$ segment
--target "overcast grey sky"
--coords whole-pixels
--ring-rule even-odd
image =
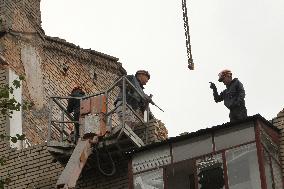
[[[165,123],[169,131],[169,136],[176,136],[185,131],[190,132],[220,124],[229,121],[228,115],[229,111],[224,107],[223,103],[216,104],[213,99],[212,92],[209,86],[209,81],[215,82],[219,92],[226,87],[217,81],[218,72],[225,68],[232,69],[233,77],[237,77],[244,85],[246,92],[246,102],[249,116],[259,113],[267,119],[272,119],[284,106],[283,98],[284,94],[283,84],[284,80],[283,72],[284,68],[284,0],[187,0],[192,50],[195,67],[194,71],[188,70],[187,63],[183,25],[181,0],[45,0],[41,0],[42,19],[42,25],[47,35],[62,38],[84,48],[90,48],[119,58],[124,67],[130,75],[139,69],[147,69],[151,74],[151,78],[146,87],[146,92],[154,95],[153,100],[166,111],[161,113],[155,106],[151,108],[155,115]]]

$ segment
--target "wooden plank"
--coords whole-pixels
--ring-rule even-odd
[[[89,156],[92,152],[91,144],[90,144],[89,140],[87,140],[83,141],[79,140],[65,168],[61,174],[56,184],[57,188],[69,188],[67,189],[75,188],[76,184],[77,181],[86,163]]]
[[[129,138],[130,138],[133,143],[134,141],[134,144],[138,147],[140,147],[145,146],[145,145],[141,139],[137,136],[127,124],[126,123],[123,131]]]
[[[73,148],[74,146],[74,144],[72,143],[65,142],[53,141],[49,141],[47,145],[49,147],[65,148]]]

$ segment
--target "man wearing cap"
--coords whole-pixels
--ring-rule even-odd
[[[231,71],[226,69],[226,70],[221,71],[218,75],[219,77],[218,81],[223,83],[226,87],[226,89],[219,94],[218,94],[216,86],[214,83],[210,82],[210,88],[213,89],[213,93],[214,99],[216,103],[223,101],[224,101],[224,104],[230,111],[229,117],[231,122],[241,120],[247,117],[247,110],[245,106],[245,99],[244,101],[245,95],[245,91],[243,87],[243,84],[236,78],[232,79],[232,73]]]
[[[143,117],[143,114],[145,110],[146,110],[150,99],[148,95],[145,94],[143,90],[145,86],[150,78],[150,75],[148,71],[142,70],[138,70],[135,75],[127,75],[126,77],[136,89],[135,91],[131,86],[127,86],[126,89],[126,101],[129,106],[135,111]],[[118,106],[120,107],[117,109],[117,113],[120,119],[122,119],[122,106],[123,94],[122,87],[121,85],[121,89],[114,104],[115,104],[116,108]],[[131,114],[129,109],[127,107],[126,109],[126,121],[130,123],[131,122],[135,122],[132,115],[132,117],[129,115]],[[151,113],[150,115],[150,119],[154,118],[153,117]],[[142,96],[141,96],[136,92],[139,91]]]
[[[67,102],[67,111],[68,113],[72,113],[73,112],[74,117],[74,121],[76,121],[75,126],[75,137],[74,141],[76,144],[80,136],[79,135],[79,127],[80,107],[80,99],[73,98],[69,98]],[[73,97],[81,97],[85,96],[85,92],[83,91],[82,87],[78,86],[75,86],[72,90],[70,96]]]

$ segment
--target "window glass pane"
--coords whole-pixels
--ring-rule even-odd
[[[226,156],[228,175],[229,188],[232,189],[261,189],[258,161],[255,144],[250,144],[248,145],[243,146],[230,150],[226,151]]]
[[[134,175],[134,189],[164,189],[163,173],[163,169],[159,169],[157,170],[145,172],[137,175]]]
[[[272,158],[272,163],[273,173],[274,177],[275,189],[283,189],[283,184],[282,177],[281,168],[279,164]]]
[[[198,178],[198,189],[221,189],[225,188],[224,184],[225,184],[224,180],[223,165],[222,154],[217,154],[219,155],[210,156],[199,159],[196,162]]]
[[[272,173],[271,171],[270,162],[269,155],[264,149],[264,158],[265,174],[267,186],[267,189],[273,189]]]
[[[194,160],[187,160],[189,161],[184,161],[179,163],[173,164],[172,165],[167,167],[166,170],[167,185],[166,188],[169,189],[194,189],[195,185],[194,172]]]
[[[216,150],[226,149],[227,148],[242,144],[255,140],[255,136],[254,127],[253,123],[247,123],[244,125],[240,125],[239,127],[226,129],[227,130],[221,131],[216,133],[214,138]]]

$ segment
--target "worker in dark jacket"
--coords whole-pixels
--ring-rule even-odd
[[[132,109],[142,116],[144,112],[147,108],[150,100],[150,97],[144,93],[143,88],[144,90],[144,87],[147,83],[150,78],[150,75],[148,71],[142,70],[138,70],[135,75],[127,75],[126,77],[136,89],[136,90],[132,87],[128,85],[127,84],[126,91],[126,103],[131,106]],[[122,103],[123,98],[123,94],[122,87],[121,85],[121,89],[114,104],[115,104],[116,107],[120,105],[117,112],[120,119],[122,118],[122,109],[120,108]],[[134,121],[130,116],[130,110],[126,109],[126,118],[128,122],[134,122]],[[149,118],[152,119],[153,117],[151,113],[150,114]],[[139,91],[139,92],[142,96],[139,95],[137,91]]]
[[[76,144],[80,136],[79,135],[79,127],[80,107],[80,99],[73,98],[69,98],[68,101],[67,105],[67,109],[68,113],[72,113],[73,112],[74,117],[74,121],[76,121],[74,125],[75,125],[75,142]],[[82,87],[78,86],[75,86],[71,92],[70,96],[73,97],[81,97],[85,96],[85,92],[83,91]]]
[[[229,117],[231,122],[241,120],[247,117],[247,110],[245,106],[245,99],[244,101],[245,95],[245,91],[241,82],[236,78],[232,79],[232,74],[230,70],[224,70],[219,73],[219,77],[218,82],[223,82],[226,87],[226,89],[219,94],[218,94],[216,86],[214,83],[210,82],[210,88],[213,89],[213,93],[214,99],[216,103],[223,101],[224,101],[224,104],[230,111]]]
[[[133,75],[127,75],[126,77],[133,85],[136,89],[138,91],[142,94],[143,97],[140,96],[132,87],[128,86],[126,89],[126,100],[127,104],[131,106],[134,110],[140,109],[143,113],[146,109],[146,103],[145,99],[149,98],[148,97],[143,91],[144,87],[150,78],[150,74],[146,71],[144,70],[140,70],[136,72],[135,76]],[[116,103],[120,101],[121,103],[122,101],[122,91],[121,89],[115,102]]]

